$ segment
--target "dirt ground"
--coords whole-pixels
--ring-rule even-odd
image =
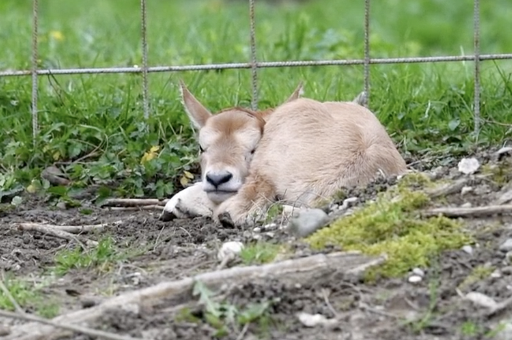
[[[273,301],[269,308],[266,323],[251,323],[247,328],[232,324],[224,339],[378,339],[383,340],[432,339],[492,339],[512,339],[512,309],[507,306],[491,315],[487,308],[462,298],[456,288],[482,266],[492,268],[491,273],[468,284],[463,293],[479,291],[498,302],[506,302],[512,295],[512,265],[509,261],[507,251],[499,247],[512,237],[512,218],[506,214],[482,217],[464,218],[467,228],[480,230],[476,244],[442,253],[437,270],[423,267],[424,277],[420,282],[411,283],[408,275],[398,279],[381,279],[371,284],[337,275],[328,275],[313,282],[290,284],[279,279],[254,281],[230,288],[222,301],[238,306],[245,306],[251,302]],[[97,232],[76,236],[80,241],[95,240],[110,234],[118,250],[143,249],[141,253],[114,262],[109,268],[73,269],[61,277],[52,279],[42,290],[49,301],[59,301],[59,315],[90,307],[112,296],[129,291],[214,270],[218,266],[217,251],[224,241],[240,241],[246,244],[254,240],[254,230],[226,229],[215,225],[209,219],[178,220],[163,222],[158,219],[160,211],[122,211],[102,209],[89,204],[90,214],[80,213],[84,207],[61,210],[42,200],[26,199],[23,205],[0,216],[0,266],[5,273],[30,282],[41,282],[42,278],[55,263],[55,254],[64,249],[74,249],[76,242],[62,239],[36,231],[22,231],[15,227],[17,223],[34,222],[62,225],[84,225],[122,221]],[[205,320],[203,306],[195,302],[189,305],[193,320],[177,317],[176,301],[163,299],[160,303],[138,313],[120,309],[107,314],[89,327],[145,339],[215,339],[215,328]],[[445,206],[485,206],[491,204],[508,190],[508,176],[501,184],[483,175],[471,179],[472,190],[461,196],[460,190],[447,196]],[[457,171],[458,158],[426,158],[414,162],[413,167],[450,181],[466,176]],[[271,234],[262,235],[270,242],[293,244],[298,257],[313,253],[306,246],[278,228]],[[512,156],[507,153],[498,158],[493,150],[479,152],[475,156],[483,166],[493,164],[505,168],[504,177],[509,173]],[[305,327],[296,316],[300,311],[338,320],[329,327]],[[386,183],[377,183],[362,191],[355,192],[361,201],[368,200],[387,187]],[[20,327],[21,322],[1,318],[6,330]],[[73,333],[60,338],[87,340],[95,337]],[[32,312],[34,308],[29,303],[25,310]],[[408,324],[405,319],[416,320]]]

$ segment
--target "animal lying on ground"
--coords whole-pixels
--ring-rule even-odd
[[[407,171],[406,164],[385,129],[373,113],[356,102],[323,102],[301,97],[302,85],[298,87],[287,101],[274,109],[258,112],[238,107],[223,110],[213,115],[191,94],[184,84],[180,83],[184,107],[194,127],[199,129],[198,140],[201,152],[202,181],[173,197],[164,211],[171,212],[182,199],[200,202],[203,207],[197,211],[182,212],[183,215],[209,215],[208,211],[212,212],[211,217],[216,221],[225,221],[227,217],[233,225],[253,224],[256,215],[262,217],[270,204],[277,201],[299,207],[311,207],[331,197],[343,188],[365,185],[382,175],[386,177],[403,174]]]

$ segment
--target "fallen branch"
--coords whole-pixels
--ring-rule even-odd
[[[17,227],[19,230],[30,231],[36,231],[47,234],[52,235],[59,238],[77,242],[80,245],[85,248],[80,240],[74,235],[66,231],[60,230],[47,225],[31,223],[26,223],[24,224],[18,224]],[[90,246],[94,246],[98,244],[96,241],[90,240],[86,240],[86,244]]]
[[[435,188],[427,190],[426,193],[429,197],[434,198],[447,195],[452,194],[459,192],[460,193],[464,186],[469,183],[470,180],[467,178],[463,178],[451,183],[446,184]]]
[[[153,210],[162,211],[164,207],[164,205],[144,205],[140,206],[120,207],[105,207],[110,210],[123,211],[132,211],[149,210]]]
[[[512,214],[512,205],[497,205],[495,206],[491,206],[471,207],[467,208],[457,207],[445,207],[432,209],[422,212],[422,215],[428,217],[443,215],[447,217],[477,217],[493,215],[498,214]]]
[[[110,198],[102,202],[101,206],[104,207],[110,206],[127,207],[138,207],[151,205],[155,205],[159,206],[164,207],[168,200],[168,199],[161,200],[157,199],[139,199],[119,198]]]
[[[123,336],[103,331],[93,329],[81,326],[54,322],[54,321],[38,317],[34,315],[23,313],[16,313],[3,310],[0,310],[0,316],[1,316],[13,319],[36,322],[36,323],[49,325],[49,326],[79,333],[100,338],[100,339],[117,340],[143,340],[127,336]]]
[[[193,298],[191,292],[196,281],[201,281],[211,289],[215,289],[228,282],[234,285],[239,285],[259,279],[265,279],[276,278],[294,283],[299,282],[303,283],[307,281],[311,282],[334,272],[338,272],[353,275],[359,275],[370,266],[375,266],[383,263],[388,258],[384,255],[376,257],[363,255],[359,252],[339,252],[330,254],[322,254],[258,266],[235,267],[218,271],[203,273],[196,276],[182,279],[177,281],[163,282],[154,286],[125,293],[116,297],[111,298],[96,306],[56,317],[51,321],[61,324],[89,323],[100,318],[110,310],[115,309],[128,308],[132,311],[138,312],[141,306],[151,307],[165,299],[175,299],[182,303]],[[34,323],[21,325],[12,329],[11,335],[3,339],[7,340],[37,340],[56,335],[60,331],[52,326],[42,326]]]
[[[102,229],[110,225],[117,225],[122,224],[122,221],[116,221],[112,223],[97,224],[95,225],[79,225],[75,226],[65,225],[56,225],[35,223],[31,222],[21,223],[17,224],[19,228],[25,230],[39,230],[45,232],[50,228],[56,231],[60,231],[75,234],[86,233],[91,231],[96,230]]]

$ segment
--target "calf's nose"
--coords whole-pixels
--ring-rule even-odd
[[[206,178],[206,180],[216,188],[221,185],[228,182],[233,176],[230,172],[226,171],[221,171],[219,172],[211,172],[207,173]]]

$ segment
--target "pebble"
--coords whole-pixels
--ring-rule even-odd
[[[466,174],[472,174],[474,173],[479,169],[480,165],[479,161],[476,158],[473,157],[469,158],[463,158],[458,164],[458,170],[463,173]]]
[[[319,209],[309,209],[307,210],[301,210],[297,216],[292,218],[289,222],[288,230],[294,234],[300,237],[304,237],[311,234],[317,230],[323,227],[327,224],[328,220],[328,216],[323,210]]]
[[[423,277],[424,277],[425,274],[423,270],[419,268],[414,268],[412,271],[412,273],[418,276]]]
[[[499,248],[499,250],[507,252],[512,251],[512,238],[508,238],[504,243],[503,242]]]
[[[234,255],[236,255],[240,253],[244,246],[243,243],[235,241],[224,242],[220,249],[217,255],[218,260],[221,261],[227,256]]]
[[[466,194],[473,191],[474,190],[473,188],[468,186],[464,186],[461,190],[461,196],[465,195]]]
[[[253,232],[259,233],[260,231],[261,233],[261,228],[259,227],[255,227],[253,230]]]
[[[473,249],[470,245],[466,245],[461,248],[462,250],[462,251],[466,252],[466,253],[471,255],[473,253]]]
[[[490,274],[491,279],[492,278],[501,278],[502,276],[501,272],[498,270],[496,270],[494,271]]]
[[[273,230],[277,229],[277,224],[275,223],[271,223],[266,225],[263,227],[263,229],[268,230]]]
[[[463,204],[459,207],[464,208],[468,208],[472,207],[472,204],[469,202],[467,202]]]
[[[422,277],[418,275],[413,275],[409,277],[408,281],[411,283],[418,283],[422,281]]]

